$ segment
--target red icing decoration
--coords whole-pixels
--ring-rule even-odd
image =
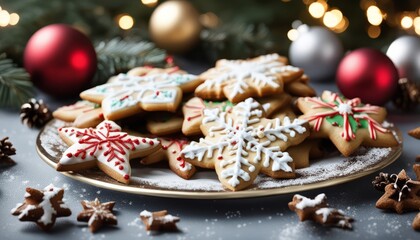
[[[129,180],[130,176],[126,174],[125,176],[124,174],[124,179]]]
[[[313,128],[315,131],[319,131],[323,121],[327,117],[333,117],[340,114],[343,118],[343,131],[341,135],[346,141],[350,141],[351,139],[355,139],[355,133],[353,133],[349,120],[349,116],[352,116],[356,121],[360,121],[360,119],[367,120],[368,122],[368,128],[371,138],[375,140],[376,138],[376,131],[383,132],[388,132],[387,129],[382,127],[380,123],[371,118],[368,114],[374,114],[378,113],[378,107],[369,105],[361,105],[361,100],[358,98],[342,100],[337,94],[333,93],[332,95],[333,99],[329,102],[325,102],[319,98],[311,98],[307,97],[305,100],[315,104],[311,107],[314,109],[321,108],[326,108],[332,110],[327,112],[322,112],[306,118],[310,121],[316,121]],[[340,113],[338,109],[340,104],[346,104],[351,107],[351,113],[343,112],[345,113]],[[335,126],[339,124],[336,123],[331,125]]]
[[[191,113],[196,115],[189,116],[187,117],[187,121],[191,121],[191,120],[202,116],[202,111],[205,107],[203,100],[200,100],[201,105],[190,105],[188,104],[184,105],[185,108],[194,109]]]
[[[178,151],[181,151],[186,144],[189,144],[189,142],[188,140],[180,139],[182,140],[176,139],[163,139],[170,142],[169,144],[163,147],[161,147],[165,150],[166,150],[173,145],[176,144],[177,146]],[[178,162],[179,160],[179,166],[183,168],[184,168],[186,163],[184,158],[182,156],[178,156],[176,159]],[[177,152],[175,149],[174,151],[172,151],[173,154]]]
[[[120,165],[118,169],[122,170],[121,162],[125,162],[124,156],[127,150],[135,150],[135,144],[140,144],[139,139],[135,139],[127,138],[128,134],[119,132],[119,130],[115,129],[107,122],[105,125],[106,132],[104,133],[91,128],[80,131],[76,131],[76,136],[81,137],[78,142],[81,144],[86,144],[86,147],[79,149],[74,153],[68,153],[67,156],[69,158],[73,156],[78,157],[80,156],[81,159],[85,159],[87,154],[93,156],[98,150],[102,150],[104,145],[108,149],[102,153],[107,157],[108,162],[115,160],[115,166]],[[145,138],[141,140],[145,143]]]
[[[128,98],[129,96],[130,95],[126,95],[119,100],[120,101],[122,101]]]

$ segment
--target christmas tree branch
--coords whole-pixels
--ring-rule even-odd
[[[93,81],[93,85],[101,84],[108,80],[108,78],[119,73],[124,72],[136,67],[145,65],[156,66],[160,66],[161,67],[165,65],[166,54],[165,50],[157,49],[153,43],[143,41],[125,40],[123,39],[116,38],[106,42],[99,42],[95,47],[98,59],[98,68],[97,73]]]
[[[6,54],[0,54],[0,107],[19,107],[34,95],[34,88],[29,75],[24,69],[16,67],[16,66],[11,60],[6,57]]]

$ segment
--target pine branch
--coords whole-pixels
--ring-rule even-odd
[[[6,57],[6,54],[0,54],[0,107],[20,107],[24,103],[30,98],[34,96],[34,88],[29,75],[23,68],[18,68],[11,60]]]
[[[267,26],[263,24],[256,25],[252,24],[234,23],[229,23],[213,29],[207,29],[203,30],[200,37],[202,41],[203,48],[209,59],[214,61],[218,59],[225,58],[235,59],[236,58],[245,58],[257,56],[263,54],[269,53],[274,51],[274,45],[273,38]]]
[[[166,51],[156,48],[154,44],[146,41],[137,41],[115,38],[106,42],[100,42],[96,45],[96,49],[98,60],[98,68],[96,76],[95,76],[92,84],[95,85],[101,84],[108,80],[108,78],[119,73],[124,72],[136,67],[145,65],[156,66],[165,66]]]

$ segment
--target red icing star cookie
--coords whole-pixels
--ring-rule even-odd
[[[66,128],[59,128],[59,136],[70,146],[64,153],[57,166],[57,171],[75,171],[89,168],[97,166],[109,176],[120,182],[128,184],[130,179],[131,171],[129,160],[133,158],[143,157],[152,153],[160,149],[160,144],[158,140],[154,139],[133,136],[121,131],[120,127],[112,121],[103,121],[95,129],[91,128],[82,129],[70,127]]]
[[[386,116],[386,111],[384,108],[367,104],[362,104],[359,98],[347,99],[329,91],[324,91],[321,97],[311,97],[299,98],[297,102],[297,106],[304,114],[300,118],[309,121],[312,130],[311,137],[319,138],[329,137],[338,149],[344,156],[348,156],[354,152],[360,145],[374,147],[388,147],[397,146],[399,143],[392,131],[382,124]]]

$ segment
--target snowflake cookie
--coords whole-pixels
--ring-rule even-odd
[[[191,178],[196,171],[196,168],[191,164],[185,161],[185,159],[181,157],[181,152],[190,142],[189,140],[180,138],[159,138],[160,143],[161,141],[162,148],[156,152],[149,155],[141,160],[141,163],[147,165],[155,163],[164,160],[168,160],[170,169],[179,176],[185,179]]]
[[[166,111],[175,112],[182,100],[183,92],[192,92],[202,82],[197,76],[178,71],[172,72],[150,68],[151,73],[146,75],[140,76],[128,74],[121,74],[114,78],[108,83],[94,87],[85,91],[80,94],[80,98],[96,103],[101,104],[104,118],[108,120],[117,120],[145,111]]]
[[[217,61],[216,66],[201,74],[200,77],[205,80],[195,91],[195,95],[204,99],[219,100],[227,99],[233,103],[237,103],[251,97],[261,97],[276,94],[283,92],[284,83],[292,81],[302,76],[304,72],[300,69],[286,64],[287,59],[276,54],[270,54],[247,60],[227,60],[225,59]]]
[[[133,158],[143,157],[152,153],[160,149],[161,145],[157,139],[153,139],[133,136],[121,131],[120,127],[112,121],[104,121],[95,128],[88,128],[82,129],[71,127],[60,128],[58,131],[61,138],[70,146],[63,154],[57,165],[57,171],[74,171],[91,168],[97,166],[104,172],[111,177],[120,182],[128,184],[130,179],[131,171],[129,160]]]
[[[293,160],[285,150],[290,146],[296,145],[302,142],[309,134],[306,121],[298,119],[291,120],[288,116],[282,121],[279,119],[266,119],[264,113],[262,106],[252,98],[249,98],[244,101],[239,103],[227,111],[223,111],[219,108],[207,109],[203,110],[203,117],[201,129],[206,137],[197,142],[193,142],[181,151],[185,159],[194,165],[207,168],[215,168],[217,174],[222,184],[227,188],[235,191],[243,189],[251,185],[257,176],[259,172],[263,173],[275,178],[291,178],[295,177]]]
[[[299,98],[297,102],[297,107],[304,113],[300,118],[309,121],[311,128],[311,137],[318,138],[322,138],[329,137],[336,147],[344,156],[348,156],[354,152],[360,145],[371,147],[390,147],[397,146],[399,142],[394,133],[383,123],[386,116],[386,111],[384,108],[367,104],[362,104],[359,98],[347,99],[329,91],[324,91],[321,97],[311,97]]]
[[[227,100],[223,101],[209,101],[196,97],[194,97],[185,103],[182,108],[184,116],[182,127],[183,134],[187,136],[198,135],[202,134],[200,127],[203,117],[203,113],[204,109],[209,108],[218,108],[222,111],[229,109],[234,106],[231,102]],[[286,94],[282,94],[277,96],[271,96],[263,98],[258,99],[258,101],[262,106],[267,118],[280,109],[291,103],[292,99],[290,95]]]

